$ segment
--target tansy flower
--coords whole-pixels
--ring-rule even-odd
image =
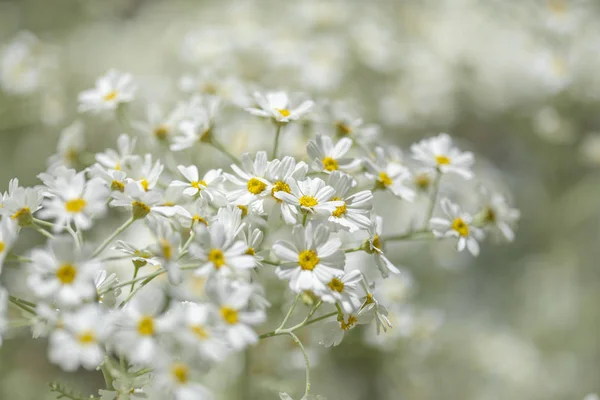
[[[342,270],[345,263],[345,254],[340,249],[342,241],[338,238],[330,238],[330,230],[324,225],[317,225],[315,229],[312,223],[308,223],[306,227],[299,225],[294,227],[292,233],[294,242],[279,240],[273,246],[273,252],[281,261],[281,265],[276,268],[275,272],[279,278],[289,280],[289,288],[295,292],[310,291],[317,292],[326,290],[326,286]]]
[[[180,165],[178,169],[188,182],[184,182],[177,180],[172,181],[170,186],[184,188],[183,194],[190,196],[194,196],[207,197],[209,201],[213,201],[215,197],[222,199],[224,199],[224,195],[217,186],[219,184],[224,180],[221,169],[214,169],[207,171],[205,175],[200,179],[197,167],[193,165],[187,167]]]
[[[268,164],[266,151],[258,151],[253,162],[248,153],[244,153],[241,160],[242,162],[241,168],[232,163],[231,167],[237,176],[228,173],[224,173],[225,177],[234,184],[241,187],[241,189],[233,190],[229,193],[228,198],[237,204],[248,205],[259,198],[265,196],[269,193],[267,189],[270,183],[265,177],[266,176]]]
[[[329,173],[333,171],[342,170],[346,171],[354,169],[361,165],[361,160],[357,158],[343,158],[352,146],[352,140],[348,138],[342,138],[334,145],[330,136],[318,135],[315,140],[310,140],[307,145],[307,151],[309,158],[313,160],[311,166],[313,170]]]
[[[362,279],[362,273],[358,270],[354,270],[348,273],[337,274],[328,282],[327,282],[325,287],[316,293],[324,302],[333,303],[331,304],[338,303],[347,314],[358,310],[361,305],[360,295],[357,292],[358,286]]]
[[[106,150],[102,153],[97,153],[95,157],[97,162],[103,167],[110,170],[120,170],[126,167],[131,159],[135,157],[133,153],[136,143],[136,137],[132,138],[125,134],[121,134],[117,140],[117,150],[109,149]]]
[[[155,103],[152,103],[148,105],[146,112],[147,118],[146,122],[136,122],[132,124],[134,128],[147,137],[154,143],[164,143],[169,144],[175,134],[177,127],[183,116],[181,108],[177,107],[170,112],[165,114],[159,105]]]
[[[328,218],[329,222],[340,225],[351,232],[367,229],[372,225],[369,215],[372,206],[372,201],[373,195],[371,191],[367,190],[362,191],[349,195],[348,194],[353,185],[354,181],[351,176],[336,171],[329,175],[328,185],[335,189],[335,194],[332,200],[343,201],[343,205],[336,208]]]
[[[212,400],[213,396],[207,388],[198,382],[200,378],[197,363],[187,361],[192,357],[187,356],[183,359],[179,359],[165,352],[161,352],[153,361],[154,370],[150,388],[151,393],[157,396],[156,399],[189,400]]]
[[[158,159],[154,162],[151,154],[146,154],[143,158],[135,156],[130,159],[126,171],[128,175],[128,181],[137,181],[146,192],[155,188],[164,169],[164,165]]]
[[[392,151],[387,151],[392,154],[387,154],[382,147],[376,147],[374,153],[374,159],[364,159],[367,170],[365,175],[368,179],[374,182],[375,188],[379,188],[390,191],[396,197],[409,201],[413,201],[415,194],[414,190],[409,187],[411,175],[409,170],[405,166],[401,164],[397,154]]]
[[[435,168],[442,173],[455,173],[467,179],[471,179],[473,175],[471,168],[474,162],[474,158],[472,152],[463,152],[452,145],[452,140],[449,135],[442,133],[437,136],[423,140],[412,145],[411,148],[413,158],[426,166]]]
[[[382,242],[380,238],[383,228],[383,219],[379,216],[375,216],[368,230],[369,234],[369,238],[366,242],[366,251],[374,256],[375,263],[383,278],[387,278],[390,271],[394,274],[399,274],[400,270],[384,255]]]
[[[94,285],[95,274],[100,267],[99,261],[87,257],[87,253],[76,248],[71,237],[58,236],[48,242],[47,248],[34,248],[30,255],[31,260],[30,271],[27,282],[32,291],[40,298],[49,301],[54,301],[60,306],[72,307],[78,305],[83,301],[92,299],[96,294],[96,289]]]
[[[310,214],[325,215],[329,215],[339,207],[343,206],[344,202],[340,200],[334,200],[335,189],[327,185],[321,178],[308,178],[302,181],[296,181],[292,176],[286,180],[286,184],[290,187],[290,191],[282,190],[275,193],[275,197],[293,206],[282,210],[284,218],[287,222],[294,219],[299,210]]]
[[[43,199],[41,191],[35,188],[24,188],[19,186],[18,179],[14,178],[9,183],[9,190],[3,195],[2,202],[2,207],[0,207],[0,214],[1,214],[14,220],[21,226],[31,225],[33,221],[33,214],[41,208],[42,199]]]
[[[292,178],[296,180],[304,180],[309,167],[305,162],[301,161],[297,163],[293,157],[287,156],[280,159],[275,159],[269,162],[266,175],[267,180],[272,183],[267,189],[270,193],[270,198],[265,196],[264,207],[268,215],[269,222],[275,223],[279,221],[282,215],[286,223],[291,224],[296,223],[295,206],[276,197],[276,193],[282,191],[290,193],[291,189],[286,182],[288,178]]]
[[[104,346],[103,342],[109,333],[104,312],[96,304],[88,304],[73,312],[64,314],[62,320],[62,329],[57,329],[49,337],[49,360],[67,371],[75,371],[80,365],[89,370],[95,370],[104,360]]]
[[[448,219],[436,217],[429,220],[432,226],[433,232],[436,237],[454,237],[458,239],[457,246],[457,251],[462,251],[466,248],[475,256],[479,254],[479,247],[478,240],[482,239],[484,235],[481,229],[472,225],[472,217],[469,213],[462,212],[459,206],[453,203],[448,198],[443,198],[440,202],[441,209]]]
[[[322,338],[319,343],[327,347],[335,346],[339,345],[342,341],[346,332],[352,329],[359,324],[367,324],[371,322],[372,316],[364,313],[359,312],[357,313],[346,313],[339,315],[337,321],[331,321],[323,324],[323,331]]]
[[[79,112],[85,112],[89,111],[98,112],[109,110],[115,110],[119,104],[130,102],[134,99],[136,88],[133,82],[132,75],[111,69],[103,76],[99,78],[96,82],[95,88],[84,91],[79,94]]]
[[[494,232],[499,232],[507,241],[514,241],[514,235],[513,227],[520,218],[520,214],[519,210],[510,207],[505,197],[498,193],[491,192],[482,187],[480,193],[483,199],[483,210],[477,215],[477,219],[483,223],[484,228]]]
[[[287,123],[299,119],[309,112],[312,108],[314,103],[309,100],[305,101],[295,108],[292,108],[288,95],[285,92],[279,91],[277,92],[269,92],[264,95],[258,92],[254,93],[255,101],[259,108],[249,107],[244,109],[250,113],[250,114],[263,117],[270,118],[279,123]]]
[[[117,207],[123,207],[132,211],[132,216],[136,219],[141,219],[147,217],[151,219],[170,217],[177,215],[189,216],[189,213],[182,207],[177,205],[173,206],[163,206],[164,202],[160,192],[156,191],[145,191],[142,185],[138,182],[130,182],[125,185],[124,193],[118,192],[113,192],[113,199],[111,205]]]

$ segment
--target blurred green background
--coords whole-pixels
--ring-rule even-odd
[[[367,122],[379,124],[386,139],[405,148],[416,140],[442,131],[451,133],[463,147],[477,153],[479,179],[511,195],[522,216],[514,244],[487,244],[478,258],[452,252],[451,246],[437,243],[388,246],[394,260],[406,267],[416,282],[410,297],[395,306],[414,309],[413,330],[376,347],[364,338],[373,336],[356,328],[340,347],[327,351],[307,336],[313,361],[313,391],[330,399],[580,400],[589,392],[600,391],[600,267],[599,225],[600,107],[600,3],[593,1],[447,0],[362,2],[357,0],[289,2],[267,1],[101,0],[7,0],[0,2],[0,45],[9,45],[22,30],[32,32],[39,40],[28,60],[41,67],[38,84],[25,94],[0,89],[0,183],[18,176],[23,184],[34,185],[55,150],[60,131],[76,119],[77,95],[111,67],[132,73],[139,80],[140,98],[168,104],[186,97],[177,91],[177,80],[182,74],[215,69],[218,77],[231,76],[266,87],[306,92],[313,99],[347,100]],[[0,351],[0,400],[51,399],[46,383],[57,378],[84,392],[97,394],[103,383],[100,373],[64,374],[47,362],[45,342],[30,340],[28,331],[15,329]],[[250,389],[240,395],[236,389],[240,358],[233,358],[206,379],[222,399],[277,399],[277,391],[301,392],[303,371],[301,356],[286,339],[276,338],[252,350],[250,358]],[[111,121],[84,117],[88,147],[95,152],[113,144],[121,129]],[[188,32],[201,32],[193,50],[184,46]]]

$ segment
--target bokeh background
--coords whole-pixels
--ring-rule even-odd
[[[508,195],[522,216],[515,242],[485,245],[478,259],[453,252],[451,246],[440,243],[416,243],[388,246],[393,260],[404,266],[406,274],[383,287],[396,329],[379,339],[369,330],[355,329],[340,347],[325,351],[309,331],[301,333],[309,344],[313,370],[313,392],[334,400],[375,399],[580,400],[589,392],[600,391],[600,245],[600,132],[600,2],[589,0],[508,0],[300,1],[70,0],[0,0],[0,46],[6,46],[0,64],[0,187],[6,189],[10,178],[18,177],[23,184],[33,185],[56,150],[60,132],[78,118],[84,121],[86,148],[96,152],[112,145],[122,129],[113,121],[77,115],[77,95],[111,67],[134,74],[140,88],[133,114],[142,121],[148,101],[169,107],[193,93],[215,92],[235,102],[241,88],[278,88],[304,94],[318,102],[327,99],[345,101],[368,123],[377,124],[386,141],[404,147],[421,138],[441,132],[451,133],[462,147],[476,152],[479,179]],[[304,383],[302,357],[287,339],[273,338],[251,351],[245,365],[235,356],[206,379],[222,399],[276,399],[279,391],[300,393]],[[46,343],[32,340],[27,330],[14,329],[0,352],[0,400],[51,399],[46,383],[59,378],[85,393],[96,393],[103,383],[100,373],[64,374],[46,361]],[[228,125],[232,152],[255,151],[263,145],[254,139],[262,127],[246,119]],[[418,210],[391,208],[387,231],[398,231]],[[208,152],[198,155],[201,162],[227,163]],[[463,204],[469,204],[474,191],[465,189]],[[288,142],[287,151],[303,150]],[[3,280],[10,279],[10,269],[5,269]],[[243,366],[251,372],[245,382]]]

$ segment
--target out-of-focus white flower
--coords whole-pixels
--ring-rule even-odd
[[[286,123],[300,119],[312,109],[313,105],[313,101],[307,100],[303,102],[295,108],[291,107],[289,96],[284,92],[278,91],[280,92],[269,92],[265,94],[262,94],[258,92],[254,93],[255,100],[259,108],[249,107],[244,109],[253,115],[270,118],[279,123]]]
[[[97,153],[95,159],[103,167],[110,170],[120,170],[126,166],[134,156],[133,153],[137,139],[134,137],[130,137],[126,134],[120,134],[117,140],[117,150],[109,149],[106,150],[102,153]]]
[[[317,135],[316,139],[308,141],[307,150],[308,155],[313,161],[311,167],[317,171],[322,171],[328,173],[338,170],[342,170],[346,171],[354,169],[361,165],[361,160],[357,158],[343,158],[352,146],[352,140],[348,138],[341,138],[334,146],[331,138],[329,136]]]
[[[358,324],[367,324],[371,322],[372,316],[366,313],[360,313],[339,315],[337,321],[331,321],[323,324],[323,335],[319,343],[327,347],[335,346],[339,345],[342,341],[346,332],[354,328]]]
[[[454,237],[458,239],[457,246],[457,251],[462,251],[466,248],[476,257],[479,253],[479,247],[478,240],[483,239],[483,231],[472,224],[473,219],[471,215],[462,211],[458,205],[453,203],[448,198],[444,198],[440,201],[441,209],[448,219],[436,217],[430,219],[430,224],[432,225],[433,233],[438,237]]]
[[[513,241],[515,236],[513,229],[514,226],[520,218],[520,214],[519,210],[510,207],[506,198],[499,193],[492,192],[482,187],[481,192],[483,199],[483,209],[480,216],[477,216],[482,220],[485,229],[500,232],[506,240]]]
[[[374,255],[375,263],[383,277],[387,278],[390,271],[394,274],[399,274],[400,270],[384,255],[382,243],[380,238],[383,228],[383,219],[379,216],[375,216],[368,231],[370,236],[366,242],[366,251]]]
[[[85,251],[76,248],[71,237],[58,236],[48,242],[47,248],[34,248],[30,255],[32,262],[30,266],[30,274],[27,281],[32,291],[40,298],[46,301],[54,302],[61,306],[70,307],[80,305],[83,301],[92,299],[96,294],[96,289],[94,285],[94,279],[100,264],[97,260],[89,259]]]
[[[290,289],[298,293],[304,291],[325,291],[328,283],[343,270],[346,255],[340,249],[342,241],[338,238],[330,238],[330,230],[324,224],[314,227],[312,223],[308,223],[306,227],[298,225],[293,228],[292,234],[294,239],[293,243],[286,241],[277,241],[273,247],[273,251],[277,257],[281,259],[281,265],[275,271],[279,278],[289,280]]]
[[[407,167],[400,163],[400,150],[390,149],[387,155],[385,150],[380,147],[376,147],[374,153],[375,158],[373,160],[368,158],[364,159],[367,170],[365,176],[369,179],[374,182],[375,186],[389,191],[395,196],[408,201],[413,201],[415,196],[414,190],[408,186],[410,181],[411,174]]]
[[[84,91],[79,94],[79,112],[90,112],[115,111],[120,104],[131,102],[134,98],[136,90],[132,75],[127,73],[123,73],[113,69],[111,69],[104,75],[97,79],[95,88]]]
[[[98,367],[104,358],[103,342],[109,333],[104,312],[100,310],[99,305],[89,304],[73,312],[64,314],[62,320],[62,329],[56,330],[50,335],[49,344],[49,359],[66,371],[75,371],[80,365],[86,369],[92,370]]]
[[[177,359],[170,355],[162,353],[152,362],[157,366],[154,372],[154,378],[151,383],[152,390],[149,396],[151,400],[169,399],[178,400],[213,400],[212,394],[206,387],[197,382],[199,377],[196,363],[191,363],[183,359]]]
[[[17,238],[19,233],[19,229],[17,223],[9,217],[4,216],[0,222],[0,272],[2,271],[2,267],[7,256]]]
[[[44,59],[41,51],[41,44],[34,34],[28,32],[20,32],[3,50],[0,56],[0,87],[8,93],[22,95],[30,94],[38,89],[40,85],[43,69],[47,63]]]
[[[132,216],[136,219],[141,219],[147,217],[151,219],[170,217],[177,215],[189,216],[189,213],[182,207],[177,205],[173,206],[165,206],[160,192],[154,191],[145,191],[142,185],[137,182],[130,182],[125,185],[124,192],[113,192],[113,200],[110,205],[117,207],[123,207],[132,211]]]
[[[63,165],[70,168],[76,167],[77,163],[81,162],[80,157],[85,148],[84,131],[84,126],[82,122],[77,120],[70,125],[63,129],[60,135],[57,147],[57,153],[50,158],[49,161],[50,169],[59,165]]]
[[[474,162],[474,158],[472,152],[463,152],[452,145],[452,140],[449,135],[442,133],[437,136],[423,140],[412,145],[411,150],[414,159],[429,167],[434,167],[442,173],[455,173],[467,179],[471,179],[473,175],[471,168]]]
[[[33,221],[33,214],[41,208],[42,198],[43,198],[40,190],[36,188],[24,188],[19,186],[18,179],[14,178],[9,183],[9,189],[3,196],[2,203],[2,207],[0,207],[0,214],[1,214],[17,221],[20,226],[24,226],[31,225]]]

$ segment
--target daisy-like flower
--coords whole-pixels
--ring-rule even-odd
[[[294,242],[278,241],[273,245],[273,252],[281,261],[281,265],[276,268],[275,272],[279,278],[289,280],[289,288],[295,292],[309,291],[318,292],[326,290],[326,285],[331,282],[334,277],[339,275],[345,263],[345,254],[340,249],[342,243],[339,238],[330,238],[330,232],[328,227],[324,225],[318,225],[315,229],[312,223],[308,223],[306,227],[299,225],[294,227],[292,233]]]
[[[189,302],[183,302],[174,307],[171,311],[168,320],[170,324],[166,329],[173,334],[175,338],[186,346],[186,348],[194,349],[201,358],[212,361],[220,361],[224,359],[228,352],[227,343],[220,337],[219,333],[215,327],[218,319],[217,312],[211,304],[201,304]]]
[[[123,171],[117,170],[108,170],[99,164],[94,164],[89,170],[92,177],[97,178],[103,180],[105,185],[111,192],[116,191],[123,192],[125,188],[127,174]]]
[[[327,112],[327,120],[334,126],[335,130],[336,136],[341,137],[349,137],[363,144],[371,143],[379,136],[379,127],[375,125],[367,125],[363,124],[363,119],[356,116],[345,104],[337,102],[324,105]]]
[[[359,312],[357,313],[346,313],[343,315],[338,315],[337,321],[326,322],[323,326],[323,336],[319,343],[327,347],[336,346],[340,344],[344,337],[345,333],[354,328],[358,324],[367,324],[371,322],[372,318],[369,314]]]
[[[133,78],[131,74],[119,72],[111,69],[104,75],[97,79],[95,88],[84,91],[79,94],[79,112],[85,112],[89,111],[98,112],[109,110],[115,110],[120,104],[130,102],[134,99],[136,88],[133,82]]]
[[[221,169],[214,169],[210,170],[200,179],[197,167],[193,165],[186,167],[180,164],[177,168],[187,180],[186,182],[175,180],[171,183],[171,186],[184,188],[183,194],[190,196],[194,196],[207,197],[209,201],[213,201],[216,197],[224,199],[224,195],[217,186],[224,180]]]
[[[173,230],[171,225],[165,221],[153,221],[152,227],[155,232],[157,238],[157,242],[149,246],[148,250],[156,256],[163,268],[167,270],[169,282],[173,285],[178,285],[182,279],[179,261],[181,253],[180,254],[181,235],[177,232]]]
[[[4,216],[0,222],[0,272],[2,271],[2,267],[8,253],[12,247],[18,236],[19,230],[17,223],[8,217]]]
[[[117,140],[117,150],[112,149],[108,149],[101,153],[96,153],[96,161],[103,167],[109,170],[122,170],[134,156],[133,153],[136,143],[136,137],[131,138],[126,134],[121,134]]]
[[[483,210],[478,214],[477,218],[483,222],[485,229],[488,229],[494,232],[499,232],[507,241],[513,241],[515,236],[514,232],[512,227],[516,224],[520,217],[520,211],[511,207],[510,206],[505,197],[498,193],[491,192],[488,190],[482,187],[480,191],[483,198],[484,204]]]
[[[192,400],[212,400],[213,398],[211,393],[208,389],[198,382],[200,373],[194,363],[190,362],[185,359],[176,359],[165,353],[161,352],[157,358],[152,361],[155,368],[151,385],[152,393],[156,395],[155,399]]]
[[[94,370],[101,364],[104,358],[103,342],[109,333],[104,312],[96,304],[88,304],[74,312],[64,314],[62,320],[62,329],[57,329],[49,337],[49,360],[67,371],[76,371],[80,365],[89,370]]]
[[[373,221],[368,231],[369,233],[369,237],[365,244],[365,251],[373,255],[377,267],[384,278],[387,278],[390,271],[394,274],[399,274],[400,270],[384,255],[382,243],[380,239],[383,227],[383,220],[380,216],[376,216]]]
[[[276,92],[270,92],[263,94],[256,92],[254,94],[255,101],[259,108],[249,107],[244,109],[253,115],[272,119],[278,123],[283,124],[300,119],[310,111],[314,105],[313,101],[308,100],[301,103],[298,107],[294,108],[290,105],[290,100],[288,96],[285,92],[280,91]]]
[[[3,50],[0,56],[0,88],[8,93],[19,95],[24,95],[32,93],[38,89],[39,87],[45,62],[40,51],[42,45],[36,36],[29,32],[20,32]]]
[[[121,240],[117,240],[115,245],[113,249],[130,256],[132,261],[140,265],[150,264],[154,266],[160,265],[160,261],[156,258],[154,253],[147,249],[138,248],[132,245]]]
[[[150,378],[149,374],[133,378],[129,377],[123,377],[115,378],[112,383],[113,390],[99,390],[100,400],[145,400],[149,398],[142,388],[148,385]]]
[[[111,338],[112,343],[120,354],[124,355],[132,362],[138,364],[149,364],[157,354],[158,346],[158,339],[160,334],[168,330],[168,317],[161,314],[165,300],[163,291],[154,287],[143,287],[133,299],[114,317],[115,333]]]
[[[155,142],[169,144],[175,134],[177,127],[183,116],[182,110],[178,107],[173,110],[169,113],[164,113],[160,106],[155,103],[153,103],[147,106],[147,120],[144,122],[136,122],[132,124],[138,131]]]
[[[476,257],[479,253],[479,247],[478,240],[482,239],[484,235],[482,230],[471,223],[473,219],[471,215],[462,211],[458,205],[453,203],[447,198],[443,198],[440,202],[441,209],[448,218],[431,218],[430,222],[433,232],[436,237],[454,237],[458,239],[457,246],[457,250],[461,251],[466,248]]]
[[[343,206],[344,202],[340,200],[333,200],[335,193],[335,189],[327,185],[321,178],[308,178],[303,181],[296,181],[292,176],[285,181],[290,190],[289,194],[286,190],[280,190],[274,194],[275,197],[290,205],[295,206],[282,209],[284,218],[287,221],[295,221],[298,210],[310,214],[325,215],[329,215],[334,212],[337,208]]]
[[[358,310],[361,305],[360,297],[357,291],[360,282],[362,278],[362,273],[358,270],[354,270],[348,273],[337,274],[327,283],[324,289],[316,293],[324,302],[333,303],[331,304],[338,303],[346,313],[351,313]]]
[[[177,132],[170,147],[171,151],[180,151],[192,147],[198,143],[209,143],[212,139],[212,131],[220,104],[220,98],[213,96],[194,96],[188,103],[180,105],[178,108],[183,115],[179,124]]]
[[[247,247],[246,254],[255,257],[258,262],[262,261],[263,257],[259,253],[259,248],[264,238],[264,234],[260,229],[256,228],[252,229],[249,225],[248,228],[249,229],[241,231],[241,240],[245,243]]]
[[[53,231],[60,232],[73,223],[77,229],[86,230],[92,226],[92,220],[103,215],[106,211],[106,201],[109,195],[109,191],[104,183],[98,178],[94,178],[86,182],[85,171],[82,171],[71,178],[64,181],[53,192],[54,196],[47,199],[44,203],[44,207],[39,213],[40,217],[46,219],[54,219]]]
[[[96,273],[94,281],[94,285],[95,285],[99,302],[109,307],[115,307],[117,299],[121,293],[121,288],[119,287],[112,289],[114,286],[118,285],[119,281],[117,275],[114,273],[108,275],[106,270],[101,270]]]
[[[474,162],[474,155],[470,152],[463,152],[453,146],[451,136],[441,132],[438,136],[422,140],[417,143],[411,145],[412,157],[426,166],[435,168],[442,173],[455,173],[467,179],[471,179],[473,175],[471,168]]]
[[[139,157],[135,157],[131,158],[127,171],[130,181],[135,181],[139,183],[145,191],[148,191],[155,188],[164,169],[164,165],[158,160],[153,163],[152,154],[146,154],[143,158]]]
[[[267,189],[271,183],[265,178],[268,166],[267,153],[264,151],[258,151],[253,162],[249,153],[244,153],[241,158],[242,166],[240,167],[232,163],[231,167],[237,176],[228,173],[224,173],[225,177],[234,184],[242,188],[229,192],[228,198],[237,204],[248,205],[262,196],[266,196],[269,193]]]
[[[274,195],[280,191],[291,193],[291,189],[286,182],[288,178],[292,178],[296,180],[304,180],[308,169],[308,165],[302,161],[297,163],[293,157],[287,156],[280,160],[276,159],[272,160],[268,165],[266,177],[269,182],[272,182],[270,186],[271,202],[266,201],[265,207],[268,211],[269,221],[278,221],[282,215],[287,224],[293,224],[297,222],[294,210],[290,210],[290,208],[295,209],[294,205],[284,202]]]
[[[189,250],[190,254],[201,264],[196,271],[196,275],[211,277],[215,275],[221,276],[225,275],[238,274],[256,266],[256,259],[252,256],[247,254],[247,245],[242,241],[233,236],[228,235],[226,227],[220,222],[215,222],[207,227],[203,224],[195,226],[196,237],[194,242],[190,245]]]
[[[335,196],[331,199],[345,202],[342,206],[338,206],[331,214],[328,219],[331,222],[342,226],[352,232],[369,228],[371,224],[369,214],[372,207],[372,201],[373,195],[371,191],[367,190],[361,191],[354,194],[348,195],[353,183],[353,177],[336,171],[329,176],[328,185],[334,188]]]
[[[80,160],[80,154],[85,150],[84,130],[84,126],[82,122],[77,120],[67,127],[61,132],[57,147],[57,153],[49,158],[50,169],[62,165],[71,168],[76,167]]]
[[[217,305],[217,313],[221,324],[220,327],[223,331],[227,341],[234,349],[239,350],[258,342],[258,334],[250,327],[263,323],[266,317],[264,310],[248,310],[249,302],[253,293],[253,286],[245,284],[232,285],[232,283],[222,279],[210,286],[209,295],[213,303]]]
[[[375,187],[390,191],[396,197],[409,201],[413,201],[415,194],[414,190],[408,186],[410,181],[411,175],[409,169],[400,163],[399,154],[399,150],[389,150],[387,155],[383,148],[377,147],[374,151],[374,159],[364,159],[367,169],[365,176],[375,183]]]
[[[54,301],[60,306],[75,306],[86,300],[90,300],[96,296],[96,289],[93,281],[97,272],[100,268],[100,264],[97,260],[89,259],[85,251],[76,248],[70,237],[58,236],[49,241],[46,248],[37,248],[32,250],[30,256],[32,261],[30,265],[31,271],[27,281],[29,286],[39,298],[49,301]]]
[[[0,207],[0,214],[9,217],[18,222],[19,226],[27,226],[33,224],[33,214],[40,209],[43,197],[42,196],[41,191],[35,188],[24,188],[19,186],[17,177],[9,181],[9,189],[3,196],[2,203],[2,207]]]
[[[331,137],[318,134],[315,140],[310,140],[307,145],[307,151],[308,155],[313,161],[311,165],[312,169],[329,173],[333,171],[340,170],[348,171],[356,168],[361,165],[361,160],[357,158],[343,158],[352,146],[352,140],[349,138],[342,138],[334,145]]]
[[[113,192],[113,198],[111,205],[118,207],[123,207],[131,210],[134,219],[141,219],[147,217],[153,219],[167,217],[172,217],[175,215],[180,215],[189,217],[189,213],[182,207],[177,205],[173,206],[163,206],[164,202],[160,193],[156,191],[145,191],[142,185],[137,182],[130,182],[125,185],[124,192]]]

